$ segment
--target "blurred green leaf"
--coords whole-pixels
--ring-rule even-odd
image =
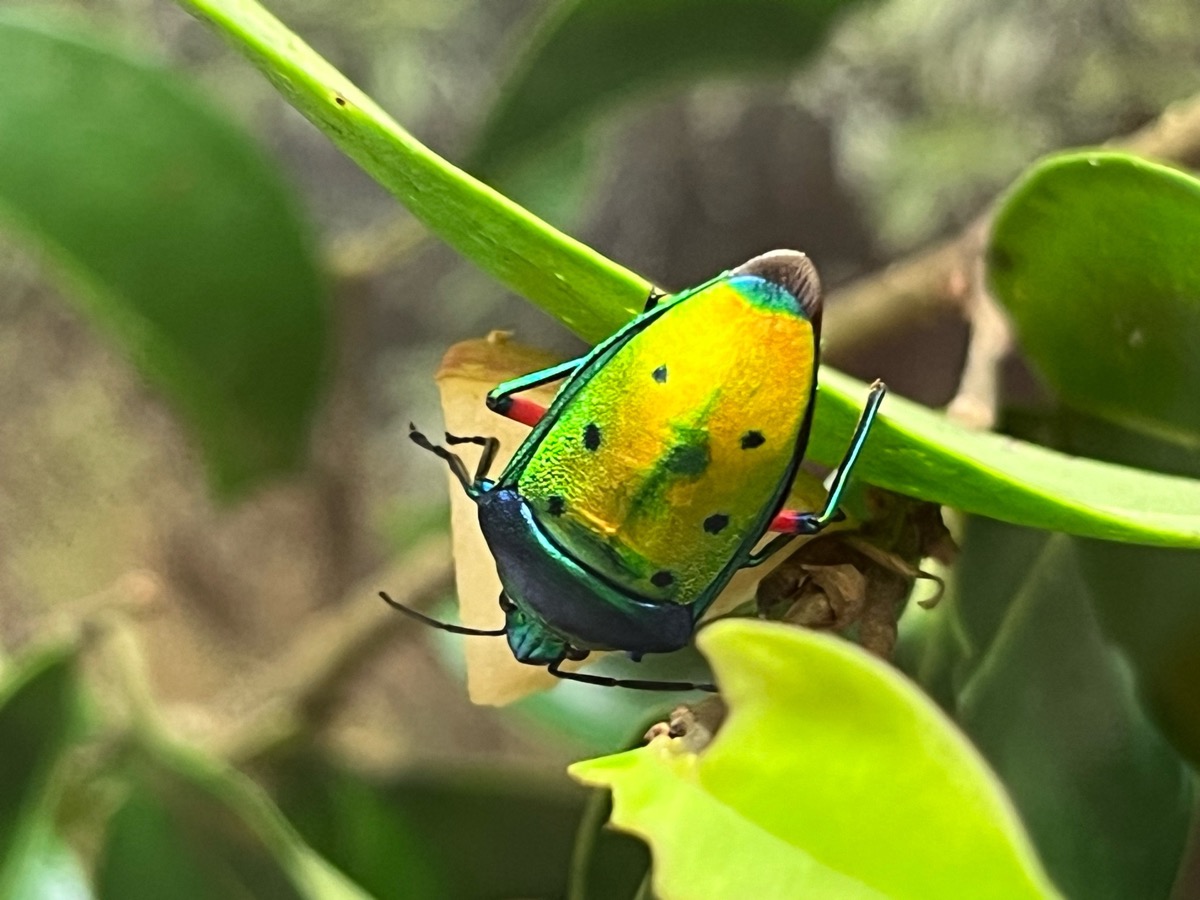
[[[1078,541],[1080,566],[1106,633],[1127,655],[1137,675],[1139,688],[1152,715],[1174,746],[1196,766],[1200,766],[1200,696],[1195,689],[1200,679],[1200,553],[1193,551],[1115,545],[1097,541]],[[1193,450],[1163,442],[1081,414],[1060,415],[1059,432],[1053,439],[1067,450],[1112,461],[1200,478],[1200,459]]]
[[[0,215],[42,246],[73,280],[84,311],[118,341],[139,370],[169,398],[201,444],[215,487],[227,494],[294,467],[302,459],[322,380],[329,315],[310,240],[291,193],[247,136],[212,111],[171,73],[77,38],[6,15],[0,19],[0,66],[6,87],[0,95]]]
[[[14,882],[7,885],[2,896],[16,900],[91,900],[94,895],[83,867],[67,844],[57,835],[49,814],[39,818],[31,834],[26,858]]]
[[[503,283],[534,301],[586,338],[598,341],[643,307],[648,283],[551,227],[421,146],[351,83],[252,0],[178,0],[205,16],[270,76],[286,97],[438,234]],[[1005,437],[962,429],[926,408],[889,396],[855,471],[864,480],[904,494],[1031,526],[1115,540],[1200,548],[1200,481],[1166,477],[1074,458]],[[810,449],[811,458],[830,465],[840,461],[866,395],[866,386],[824,366]]]
[[[448,900],[490,897],[556,897],[564,894],[576,830],[588,795],[564,780],[458,770],[410,774],[385,782],[373,782],[313,757],[298,757],[280,764],[272,773],[279,805],[310,845],[381,900]],[[596,897],[630,897],[634,892],[648,864],[645,848],[627,836],[607,832],[597,841]]]
[[[1145,432],[1200,447],[1200,352],[1200,268],[1197,264],[1196,234],[1200,232],[1200,181],[1180,171],[1127,155],[1107,151],[1057,155],[1035,165],[1009,192],[997,214],[989,253],[992,284],[1017,326],[1023,348],[1057,392],[1072,406]]]
[[[654,887],[660,897],[923,897],[1056,897],[998,782],[964,738],[918,689],[892,668],[839,638],[772,623],[727,619],[700,632],[698,642],[712,662],[731,714],[712,744],[697,755],[681,748],[681,742],[662,738],[639,750],[577,764],[570,771],[587,783],[613,788],[615,825],[645,836],[655,852]]]
[[[270,77],[280,92],[350,157],[406,205],[415,216],[474,263],[512,289],[537,301],[578,333],[597,339],[643,308],[651,287],[648,282],[544,223],[524,209],[453,166],[420,144],[354,85],[253,0],[177,0],[207,19]],[[592,302],[594,297],[605,297],[609,306],[597,306]]]
[[[1137,674],[1138,686],[1149,710],[1174,746],[1196,766],[1200,766],[1200,698],[1196,689],[1200,677],[1200,553],[1165,549],[1113,545],[1096,541],[1082,541],[1079,548],[1081,567],[1108,635],[1126,652]]]
[[[263,792],[245,777],[189,751],[148,739],[133,749],[124,774],[128,793],[109,825],[96,876],[97,896],[114,900],[213,900],[261,900],[367,900],[368,896],[301,842]]]
[[[1123,651],[1134,671],[1142,701],[1170,743],[1195,766],[1200,765],[1200,697],[1194,689],[1200,677],[1200,660],[1195,649],[1200,643],[1200,553],[1190,550],[1131,546],[1092,540],[1077,541],[1078,563],[1105,635]],[[1067,451],[1120,464],[1200,478],[1200,460],[1195,452],[1176,443],[1161,441],[1084,414],[1066,410],[1053,413],[1008,412],[1006,428]],[[991,522],[982,541],[968,541],[955,578],[964,581],[959,592],[966,593],[966,579],[973,578],[972,597],[988,591],[1002,604],[1005,589],[1012,593],[1024,572],[1032,566],[1044,535]],[[987,567],[970,561],[978,545],[980,555],[989,555],[992,542],[1003,542],[1008,550]],[[1001,620],[1003,605],[982,614],[984,621]],[[1021,535],[1020,542],[1034,545],[1014,555],[1015,535]],[[969,618],[959,633],[979,630]],[[984,528],[984,524],[972,522],[972,531]]]
[[[963,664],[954,715],[1005,783],[1049,871],[1069,896],[1118,899],[1168,896],[1179,866],[1191,817],[1194,790],[1189,770],[1152,724],[1138,702],[1129,665],[1103,635],[1089,590],[1081,574],[1075,542],[1065,536],[1039,533],[975,519],[967,531],[967,547],[944,605],[929,616],[957,612],[975,652]]]
[[[73,650],[56,648],[41,653],[19,667],[0,689],[0,862],[0,897],[15,897],[16,886],[38,881],[36,870],[46,863],[45,849],[51,812],[47,803],[52,771],[69,741],[74,728],[77,700]]]
[[[492,172],[528,155],[531,150],[602,108],[636,92],[673,80],[704,78],[735,73],[785,72],[805,62],[820,46],[837,16],[862,0],[658,0],[652,4],[622,0],[567,0],[554,4],[532,36],[492,110],[472,155],[472,167]]]

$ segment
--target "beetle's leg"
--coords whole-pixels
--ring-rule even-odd
[[[481,490],[472,480],[462,459],[445,448],[433,443],[410,422],[409,438],[419,446],[433,453],[446,462],[455,476],[459,480],[467,494],[474,500],[479,494]]]
[[[488,409],[499,414],[531,426],[536,424],[545,412],[545,407],[531,400],[513,397],[512,395],[562,378],[574,372],[584,361],[585,357],[580,357],[545,369],[536,371],[502,383],[489,392],[486,399]]]
[[[474,636],[503,636],[507,634],[506,628],[492,629],[478,629],[439,621],[394,600],[385,592],[380,591],[379,596],[391,607],[429,626],[451,633]]]
[[[746,562],[742,564],[742,568],[750,568],[758,566],[765,562],[776,553],[792,541],[794,534],[789,533],[778,535],[759,551],[750,555]]]
[[[478,484],[486,479],[500,445],[499,439],[493,437],[469,436],[465,437],[455,436],[446,431],[445,436],[447,444],[454,445],[468,443],[475,444],[483,447],[483,451],[478,462],[473,483]]]
[[[873,383],[866,404],[858,422],[846,453],[833,479],[824,509],[819,514],[787,509],[781,510],[773,519],[769,530],[780,532],[782,536],[816,534],[832,523],[845,517],[839,508],[840,501],[886,392],[886,386],[879,380]],[[752,554],[746,565],[751,566],[758,565],[784,544],[778,538],[769,544],[759,554]]]
[[[557,678],[606,687],[620,687],[629,689],[651,691],[679,691],[698,690],[716,693],[716,685],[703,683],[625,679],[592,675],[580,672],[564,671],[559,668],[563,660],[557,660],[548,666],[549,673]]]
[[[643,312],[647,312],[656,307],[659,302],[664,298],[671,295],[659,290],[655,287],[651,287],[647,300],[644,307]]]

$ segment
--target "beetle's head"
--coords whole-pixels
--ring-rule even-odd
[[[509,646],[516,659],[523,663],[542,666],[548,665],[565,657],[569,649],[567,643],[544,624],[539,618],[514,603],[507,608],[506,632]]]

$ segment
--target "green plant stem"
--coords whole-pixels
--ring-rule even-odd
[[[606,790],[592,790],[585,805],[576,834],[570,867],[567,900],[587,900],[588,892],[588,875],[596,839],[599,831],[607,820],[609,809],[609,796]]]

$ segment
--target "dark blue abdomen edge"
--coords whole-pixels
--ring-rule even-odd
[[[527,502],[514,488],[506,487],[487,491],[478,498],[479,518],[483,533],[495,559],[500,578],[508,598],[529,616],[579,650],[621,650],[637,656],[646,653],[666,653],[682,648],[690,642],[694,627],[693,613],[688,605],[665,602],[654,602],[628,594],[574,560],[548,538],[537,523]]]

